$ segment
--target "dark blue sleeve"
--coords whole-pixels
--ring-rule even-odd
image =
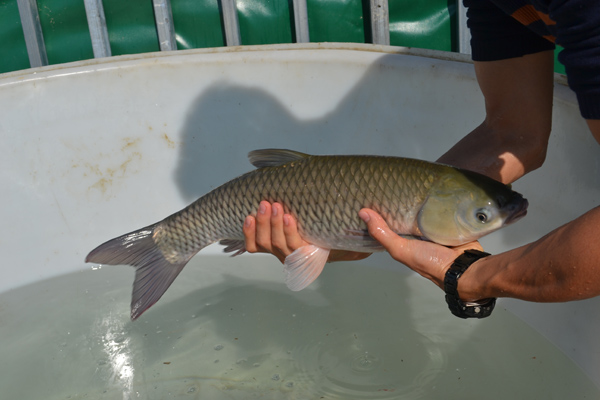
[[[467,8],[468,26],[471,32],[471,41],[472,57],[474,61],[492,61],[522,56],[556,48],[554,44],[538,35],[514,19],[488,0],[464,0],[464,4]]]
[[[564,49],[559,54],[558,59],[564,65],[570,87],[577,95],[580,110],[583,117],[587,119],[600,119],[600,0],[556,0],[551,2],[549,15],[556,23],[556,40]]]
[[[556,24],[555,29],[556,43],[564,48],[559,55],[559,61],[564,65],[570,87],[577,95],[581,115],[587,119],[600,119],[600,0],[548,0],[548,15]],[[473,61],[491,61],[516,57],[554,49],[555,45],[523,25],[499,8],[490,0],[463,0],[467,9],[468,23],[472,35],[471,44]]]

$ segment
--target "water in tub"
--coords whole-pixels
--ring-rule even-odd
[[[319,280],[302,292],[290,292],[283,282],[281,265],[268,256],[248,255],[232,258],[214,255],[196,256],[159,303],[135,322],[129,320],[129,303],[134,268],[122,266],[97,267],[44,281],[0,294],[0,398],[8,399],[332,399],[599,399],[600,391],[559,349],[499,305],[490,318],[483,320],[460,320],[449,313],[440,290],[381,254],[361,262],[328,264]]]

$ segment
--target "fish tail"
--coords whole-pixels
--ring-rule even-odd
[[[160,299],[193,255],[188,257],[180,258],[173,262],[167,260],[154,239],[154,232],[160,223],[152,225],[107,241],[90,252],[87,256],[85,262],[113,265],[127,264],[136,267],[131,304],[131,319],[135,320]]]

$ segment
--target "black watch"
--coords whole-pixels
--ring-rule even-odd
[[[496,298],[487,299],[476,302],[466,302],[461,301],[457,290],[458,280],[463,273],[467,270],[469,266],[479,259],[490,255],[491,254],[476,250],[466,250],[463,254],[457,257],[446,273],[444,281],[444,289],[446,294],[445,298],[451,312],[456,316],[464,319],[469,318],[484,318],[490,316],[496,303]]]

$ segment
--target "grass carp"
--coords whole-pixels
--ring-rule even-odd
[[[315,156],[288,150],[266,149],[249,152],[250,162],[257,168],[228,182],[206,194],[184,209],[154,224],[110,240],[90,252],[85,262],[114,265],[125,264],[136,267],[131,306],[131,318],[136,319],[162,296],[186,264],[199,250],[217,241],[226,246],[225,251],[240,254],[245,251],[242,228],[246,216],[255,214],[261,200],[282,203],[285,212],[297,218],[300,235],[311,245],[298,249],[285,259],[286,285],[293,290],[301,290],[317,278],[326,262],[331,249],[367,252],[382,250],[381,246],[369,235],[365,224],[358,216],[359,210],[366,207],[378,211],[396,233],[431,241],[448,246],[455,246],[475,240],[523,217],[529,202],[508,186],[483,175],[441,164],[406,158],[374,156]]]

